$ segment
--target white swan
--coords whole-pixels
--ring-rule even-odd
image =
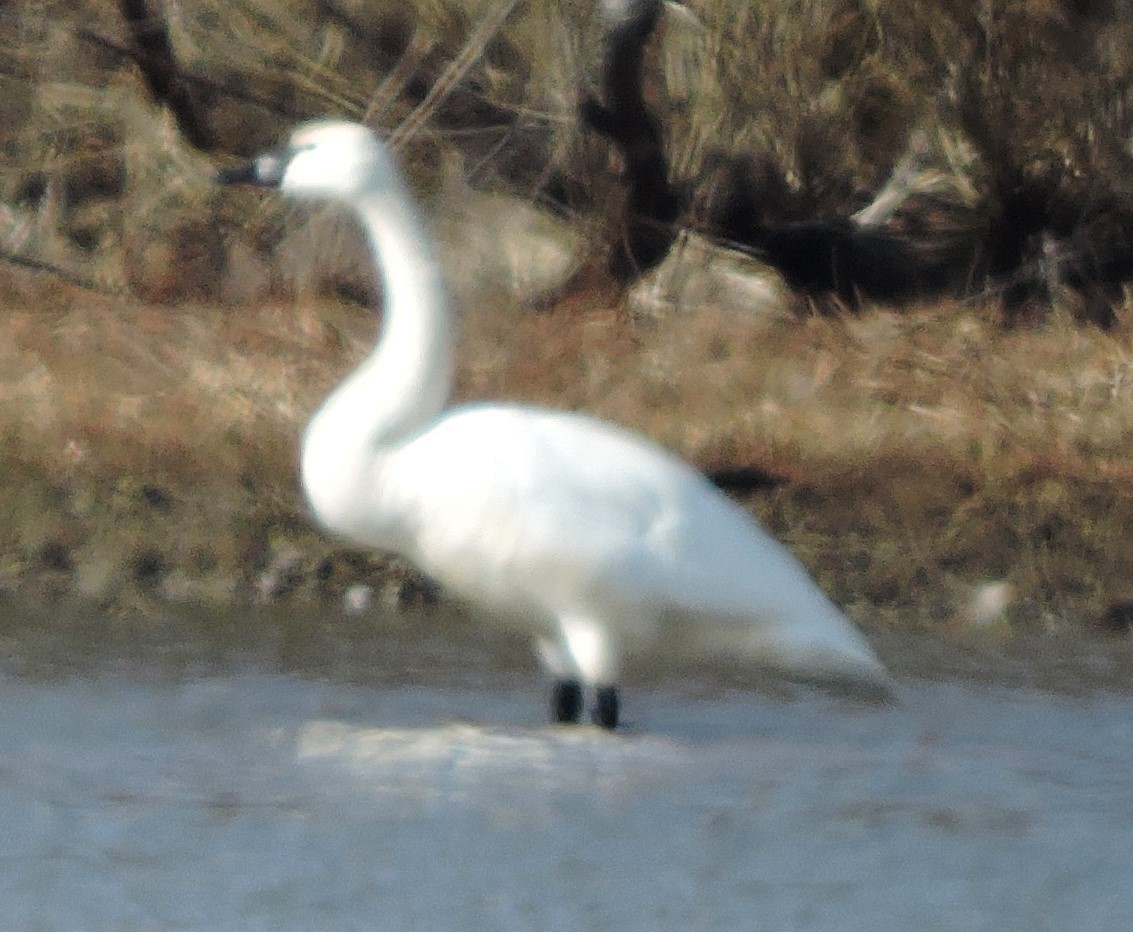
[[[675,637],[705,652],[756,660],[792,675],[887,688],[888,676],[866,641],[791,555],[747,514],[683,461],[639,435],[582,415],[494,402],[445,409],[453,362],[453,324],[431,243],[417,208],[384,146],[368,128],[349,122],[325,121],[301,125],[282,148],[260,156],[242,168],[219,173],[218,181],[277,186],[287,195],[344,202],[358,214],[375,254],[385,296],[383,332],[373,353],[332,392],[306,428],[302,446],[302,481],[314,515],[327,530],[358,544],[402,554],[454,593],[533,634],[540,657],[556,680],[552,711],[558,721],[578,721],[585,687],[596,690],[595,720],[608,728],[618,724],[618,677],[623,655],[657,648],[660,640]]]

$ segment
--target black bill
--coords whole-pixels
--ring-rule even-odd
[[[265,153],[239,166],[228,169],[221,169],[216,172],[215,179],[218,184],[230,185],[239,184],[273,187],[278,186],[281,182],[287,162],[286,154],[281,150]]]

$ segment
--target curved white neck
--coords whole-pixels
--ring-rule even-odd
[[[351,534],[342,523],[363,508],[360,497],[372,499],[387,450],[434,417],[443,408],[450,390],[454,336],[447,298],[427,230],[412,197],[399,179],[383,178],[380,194],[364,194],[352,205],[373,249],[383,294],[381,336],[372,353],[328,397],[308,425],[303,441],[302,472],[306,493],[317,516],[332,529]]]

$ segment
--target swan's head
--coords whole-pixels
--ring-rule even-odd
[[[284,193],[297,198],[351,198],[364,191],[372,191],[397,176],[384,146],[372,130],[358,123],[336,120],[323,120],[302,124],[293,131],[284,145],[261,154],[242,166],[216,173],[217,182],[224,184],[247,184],[279,188]]]

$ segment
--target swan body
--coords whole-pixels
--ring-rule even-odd
[[[747,657],[795,676],[887,688],[888,676],[862,635],[811,579],[799,562],[740,508],[678,457],[631,431],[582,415],[518,405],[482,403],[447,408],[454,342],[448,303],[422,217],[383,145],[368,128],[347,122],[325,121],[301,125],[281,150],[262,155],[240,170],[221,173],[220,180],[278,186],[285,195],[343,201],[356,211],[373,248],[385,295],[382,334],[373,353],[332,392],[307,426],[302,445],[301,477],[313,514],[326,529],[359,545],[400,553],[456,594],[532,635],[542,662],[556,679],[555,714],[561,721],[579,718],[582,688],[597,689],[597,719],[611,728],[617,721],[617,684],[624,655],[655,649],[679,625],[681,639],[706,654]]]

